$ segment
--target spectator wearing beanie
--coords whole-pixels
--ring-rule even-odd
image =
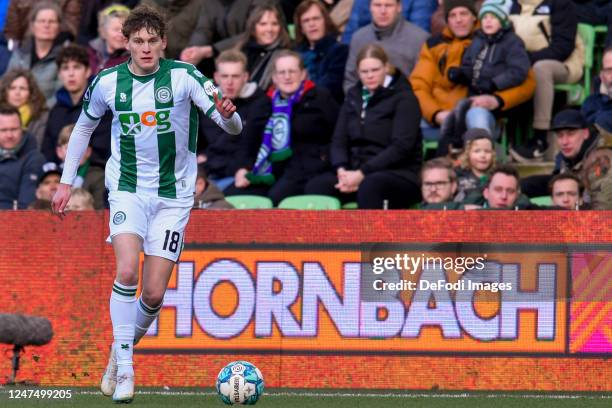
[[[470,46],[474,34],[477,28],[477,14],[473,0],[446,0],[444,4],[447,24],[441,34],[431,37],[422,47],[418,61],[410,77],[410,82],[419,102],[423,117],[427,123],[422,124],[423,130],[437,133],[437,129],[451,113],[459,101],[468,96],[468,89],[466,85],[452,82],[448,77],[449,68],[459,66],[465,50]],[[488,109],[505,111],[529,100],[535,88],[535,82],[531,70],[526,80],[517,86],[502,90],[496,90],[490,95],[478,95],[472,98],[472,106],[480,106]],[[439,154],[445,155],[448,147],[440,144]]]
[[[480,27],[475,33],[471,44],[465,52],[460,66],[449,68],[448,77],[452,82],[468,86],[468,97],[480,95],[493,95],[501,106],[503,102],[494,92],[510,89],[518,86],[526,80],[530,66],[530,61],[522,40],[513,32],[508,16],[511,5],[511,0],[486,0],[479,13]],[[496,121],[500,114],[499,109],[490,109],[474,102],[471,98],[468,103],[461,103],[456,114],[448,116],[443,127],[447,134],[442,135],[443,140],[453,139],[452,145],[459,144],[461,136],[467,129],[478,128],[487,129],[491,137],[497,138]]]

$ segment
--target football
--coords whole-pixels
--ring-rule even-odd
[[[237,404],[252,405],[256,403],[263,393],[264,385],[264,380],[261,371],[254,365],[246,361],[234,361],[222,368],[217,377],[216,384],[216,388],[219,396],[223,402],[229,405]]]

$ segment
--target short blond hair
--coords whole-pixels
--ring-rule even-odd
[[[68,124],[61,129],[58,136],[57,146],[59,147],[68,144],[70,137],[75,126],[75,124]]]
[[[75,200],[82,200],[82,203],[85,209],[94,210],[94,198],[90,192],[82,188],[76,188],[72,189],[70,201]]]
[[[220,53],[218,57],[215,60],[215,67],[217,71],[220,64],[225,63],[241,63],[245,72],[247,69],[248,62],[247,58],[245,54],[239,50],[233,49],[229,49]]]

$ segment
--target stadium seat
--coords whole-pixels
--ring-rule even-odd
[[[288,24],[287,29],[290,39],[294,41],[296,38],[296,28],[294,24]]]
[[[530,202],[538,206],[551,206],[553,205],[552,200],[550,196],[541,196],[539,197],[534,197],[530,198]]]
[[[358,205],[357,202],[351,202],[344,204],[342,207],[342,209],[358,209]]]
[[[423,157],[426,158],[429,150],[433,151],[435,153],[438,147],[438,143],[441,137],[439,128],[435,128],[430,126],[426,124],[426,120],[422,119],[421,127],[422,137],[422,143]]]
[[[555,86],[555,90],[564,91],[568,93],[568,103],[574,105],[581,105],[591,91],[591,80],[594,56],[593,58],[595,43],[595,28],[591,25],[580,23],[578,26],[578,33],[581,37],[583,41],[585,54],[584,59],[584,70],[582,80],[574,84],[558,84]]]
[[[594,66],[593,68],[595,73],[599,73],[601,69],[603,53],[606,47],[606,41],[608,29],[607,25],[598,25],[594,26],[595,36],[595,49],[593,57],[594,57]]]
[[[425,140],[425,139],[422,141],[423,157],[426,157],[429,150],[436,151],[438,147],[438,141],[436,140]]]
[[[253,195],[237,195],[233,196],[228,196],[224,198],[230,203],[237,209],[268,209],[273,208],[273,203],[269,198],[261,196]]]
[[[323,195],[301,195],[284,198],[279,204],[277,208],[286,209],[316,210],[336,210],[341,208],[341,203],[337,198]]]

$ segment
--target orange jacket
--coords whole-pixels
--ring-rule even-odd
[[[458,101],[467,97],[468,91],[466,86],[453,83],[448,78],[447,73],[449,68],[453,66],[460,66],[463,52],[471,43],[471,36],[461,39],[454,37],[449,28],[445,27],[441,34],[432,37],[423,45],[417,62],[410,76],[410,81],[419,102],[423,117],[430,123],[434,124],[434,116],[441,110],[452,110]],[[531,99],[535,90],[535,77],[531,68],[527,78],[520,86],[493,93],[504,102],[501,110],[506,110],[525,102]],[[478,28],[474,27],[472,33]]]

